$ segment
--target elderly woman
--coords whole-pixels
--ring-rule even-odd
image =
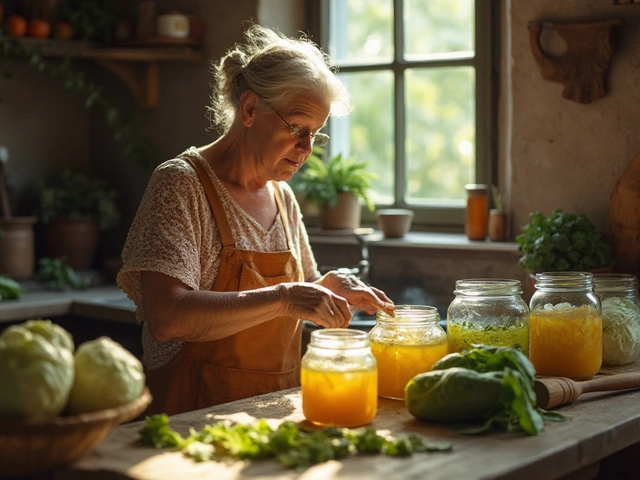
[[[373,313],[379,309],[390,311],[394,305],[381,290],[369,287],[353,277],[330,272],[320,277],[297,202],[287,182],[306,161],[314,145],[325,145],[330,138],[321,132],[330,114],[345,115],[351,108],[348,92],[327,64],[325,55],[307,39],[290,39],[256,24],[246,31],[246,43],[227,52],[214,69],[217,84],[210,109],[212,119],[223,135],[211,144],[197,148],[191,147],[175,159],[164,162],[154,171],[129,232],[122,255],[124,264],[117,278],[118,285],[137,303],[137,319],[143,323],[143,359],[148,385],[154,398],[148,413],[179,413],[299,385],[302,318],[323,327],[348,327],[351,317],[351,307]]]

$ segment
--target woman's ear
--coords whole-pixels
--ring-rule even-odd
[[[254,91],[249,89],[242,93],[240,100],[240,109],[239,107],[240,119],[245,127],[250,127],[253,123],[257,114],[258,104],[260,100],[258,96]]]

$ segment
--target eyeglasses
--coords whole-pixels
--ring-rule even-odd
[[[321,147],[327,145],[330,139],[329,135],[320,132],[312,133],[308,127],[304,126],[297,125],[293,125],[289,124],[275,108],[273,110],[289,128],[289,132],[291,136],[297,139],[304,139],[311,136],[311,144]]]

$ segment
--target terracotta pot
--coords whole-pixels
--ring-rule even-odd
[[[361,214],[361,207],[358,198],[355,194],[347,193],[339,193],[337,204],[333,207],[327,204],[323,205],[320,215],[320,226],[324,229],[355,229],[360,226]]]
[[[491,241],[501,242],[502,241],[506,241],[507,237],[507,215],[506,211],[495,209],[491,209],[489,213],[488,226],[488,234]]]
[[[18,281],[27,280],[31,278],[34,271],[35,259],[34,232],[33,227],[37,220],[37,217],[13,217],[9,219],[0,219],[0,225],[3,232],[0,236],[0,273]]]
[[[67,264],[75,270],[86,270],[91,268],[97,249],[99,237],[99,230],[97,220],[77,220],[69,218],[58,218],[42,226],[44,256],[52,258],[65,257]]]

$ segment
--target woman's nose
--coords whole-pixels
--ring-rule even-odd
[[[297,142],[296,147],[299,151],[303,152],[306,155],[310,155],[313,149],[313,145],[312,143],[313,141],[311,136],[307,136],[307,137],[301,139]]]

